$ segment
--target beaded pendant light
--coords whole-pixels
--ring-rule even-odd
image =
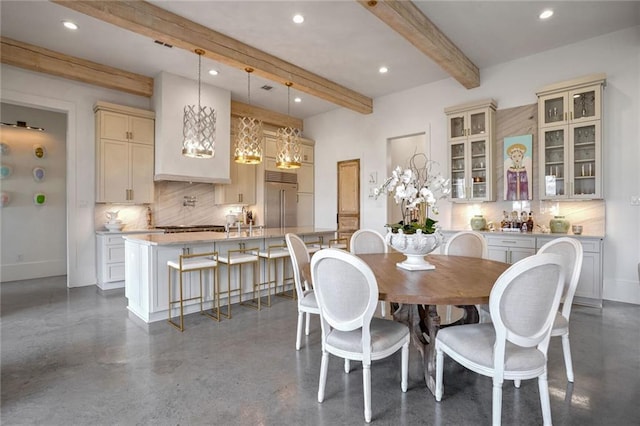
[[[183,156],[195,158],[212,158],[215,154],[215,138],[216,116],[215,110],[211,107],[201,106],[201,58],[205,51],[201,49],[196,49],[195,52],[198,56],[198,105],[187,105],[184,107],[183,126],[183,138],[182,154]]]
[[[276,167],[280,169],[296,169],[301,167],[301,147],[299,138],[300,136],[300,130],[290,126],[277,129],[277,140]],[[287,81],[287,100],[288,102],[287,111],[288,118],[290,114],[290,95],[289,97],[290,88],[293,83]]]
[[[264,137],[262,121],[252,117],[244,116],[239,118],[237,124],[234,157],[235,162],[243,164],[258,164],[262,162],[263,146],[263,141]],[[249,67],[245,68],[248,79],[248,100],[250,106],[251,104],[251,91],[250,78],[251,74],[254,70]]]

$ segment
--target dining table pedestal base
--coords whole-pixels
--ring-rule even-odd
[[[409,327],[412,344],[416,347],[420,354],[422,359],[425,382],[431,393],[435,395],[435,373],[436,369],[435,362],[436,358],[435,345],[435,338],[440,328],[465,324],[475,323],[479,323],[479,315],[475,306],[471,305],[457,306],[465,311],[463,316],[456,322],[443,326],[436,305],[398,304],[392,303],[393,315],[393,319],[397,321],[405,324]]]

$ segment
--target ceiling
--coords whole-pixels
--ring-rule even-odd
[[[155,5],[268,53],[373,99],[450,77],[445,71],[355,0],[285,1],[152,0]],[[640,24],[640,1],[414,1],[417,7],[480,69]],[[150,77],[164,71],[193,79],[197,78],[197,57],[193,52],[163,46],[148,38],[47,1],[20,1],[0,0],[0,32],[2,36]],[[243,71],[203,57],[203,82],[230,90],[232,99],[247,103],[247,74]],[[257,76],[251,76],[251,104],[287,114],[287,88]],[[335,104],[295,90],[295,85],[291,90],[291,98],[302,97],[302,103],[290,102],[290,115],[303,119],[336,108]],[[546,22],[536,17],[545,8],[552,8],[556,14]],[[63,29],[62,20],[72,20],[80,26],[75,32]],[[304,15],[306,21],[301,25],[292,23],[292,16],[297,13]],[[389,68],[388,74],[380,74],[377,69],[383,65]],[[212,68],[220,72],[214,77],[204,72]],[[270,91],[260,90],[263,85],[274,86]]]

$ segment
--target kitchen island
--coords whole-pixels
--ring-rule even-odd
[[[146,323],[168,319],[168,276],[167,261],[178,259],[180,255],[217,251],[222,255],[231,250],[243,248],[255,248],[264,249],[273,245],[284,245],[287,232],[297,234],[309,243],[325,244],[335,237],[335,230],[309,227],[294,227],[290,228],[243,229],[239,232],[235,230],[228,232],[198,232],[163,234],[137,234],[125,235],[125,293],[128,311]],[[184,298],[187,299],[199,293],[199,279],[196,271],[193,276],[185,273]],[[213,297],[210,277],[207,276],[203,288],[205,308],[210,308]],[[243,279],[242,294],[252,293],[250,271],[247,267],[248,276]],[[200,306],[198,301],[185,302],[185,314],[199,311]],[[227,289],[226,273],[219,273],[219,288]],[[260,272],[260,281],[266,281],[266,267],[261,261]],[[240,298],[235,295],[230,302],[235,304]],[[292,276],[289,262],[286,277]],[[237,289],[237,280],[233,280],[232,289]],[[226,298],[222,298],[220,304],[226,304]],[[222,271],[227,266],[221,264]]]

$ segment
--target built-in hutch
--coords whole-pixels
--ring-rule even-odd
[[[587,199],[603,199],[602,138],[603,89],[606,81],[606,74],[596,74],[548,86],[538,91],[539,154],[540,198],[544,200]]]
[[[451,179],[451,192],[450,201],[455,202],[470,202],[495,201],[495,176],[492,153],[495,143],[495,112],[497,105],[495,100],[489,99],[445,108],[447,120],[448,159]]]
[[[117,105],[105,102],[99,102],[94,106],[96,131],[96,202],[113,203],[133,203],[137,204],[152,203],[154,198],[154,187],[153,183],[154,173],[154,112],[140,109]]]

